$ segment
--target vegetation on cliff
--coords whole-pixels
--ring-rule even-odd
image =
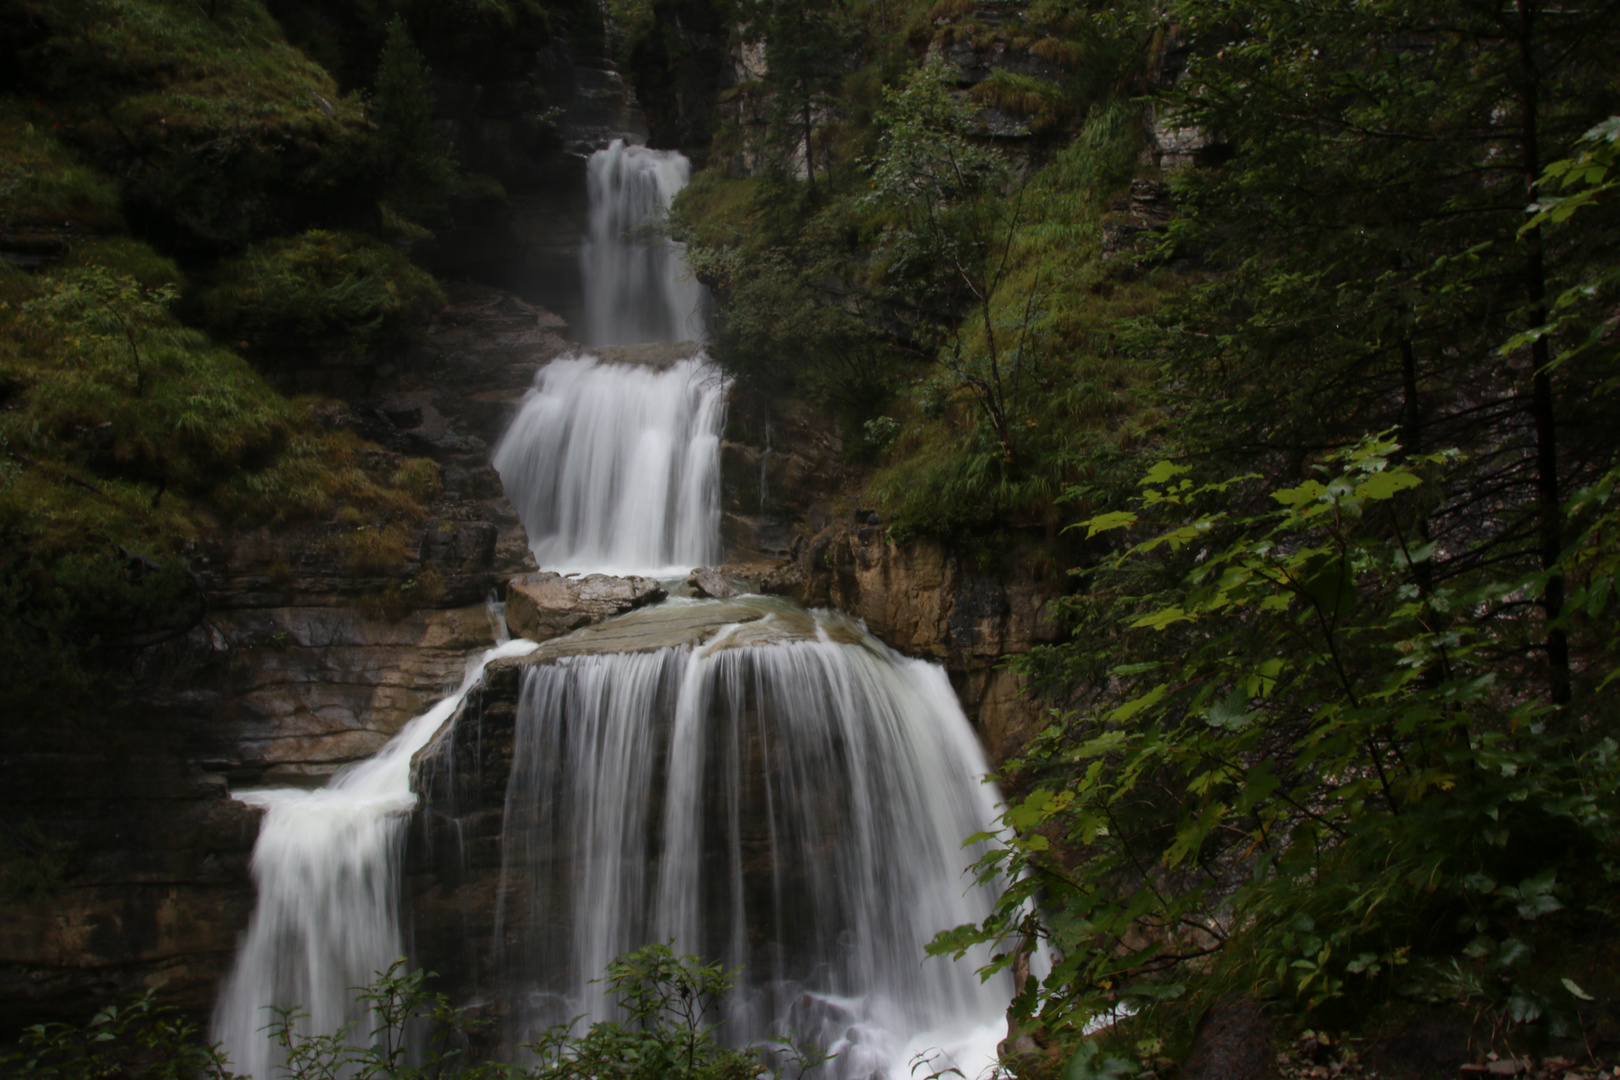
[[[437,467],[427,461],[395,462],[333,419],[347,414],[333,403],[283,394],[287,366],[363,366],[400,348],[444,302],[439,284],[406,253],[439,230],[454,229],[461,199],[499,184],[463,173],[440,104],[435,63],[461,71],[505,55],[509,78],[525,70],[513,50],[542,46],[574,24],[600,32],[567,3],[308,6],[252,0],[73,0],[67,3],[0,2],[0,436],[0,667],[17,718],[54,706],[76,714],[129,672],[141,649],[193,625],[203,609],[203,581],[192,573],[199,545],[222,530],[326,522],[368,553],[361,561],[374,573],[404,566],[399,532],[438,490]]]
[[[1050,724],[1004,776],[1021,794],[1007,810],[1008,846],[981,869],[1016,876],[996,917],[938,941],[942,954],[990,940],[1020,977],[1023,1049],[1073,1044],[1087,1020],[1122,1006],[1138,1014],[1107,1038],[1144,1062],[1184,1044],[1207,1006],[1237,988],[1302,1027],[1397,1028],[1415,1007],[1444,1006],[1486,1044],[1568,1048],[1616,989],[1605,969],[1617,846],[1612,712],[1615,437],[1605,418],[1615,374],[1614,80],[1615,25],[1603,4],[1185,1],[1161,9],[1131,4],[880,4],[824,8],[846,44],[823,52],[820,78],[770,68],[773,23],[756,8],[735,9],[765,47],[715,129],[709,166],[677,204],[676,227],[721,302],[716,351],[740,378],[808,395],[838,412],[847,451],[875,466],[867,491],[897,541],[924,532],[988,556],[1019,532],[1043,528],[1070,571],[1066,639],[1018,665],[1053,710]],[[1056,958],[1050,975],[1022,976],[1037,946]],[[1127,1068],[1082,1054],[1075,1076]]]
[[[1052,721],[1004,777],[1017,792],[987,872],[1010,884],[994,917],[940,938],[942,955],[988,940],[1020,978],[1014,1045],[1031,1073],[1068,1061],[1072,1080],[1165,1064],[1209,1005],[1233,989],[1262,998],[1286,1024],[1373,1032],[1432,1005],[1504,1050],[1576,1045],[1614,985],[1617,751],[1613,728],[1616,439],[1607,417],[1616,375],[1616,22],[1604,3],[1229,0],[1000,2],[619,0],[609,37],[635,73],[656,132],[707,154],[672,223],[720,305],[713,350],[742,383],[806,396],[833,411],[893,539],[935,537],[990,559],[1015,534],[1040,535],[1070,576],[1065,640],[1019,662]],[[562,29],[595,43],[594,5],[507,0],[404,4],[239,0],[0,0],[0,660],[14,716],[87,707],[133,652],[199,617],[189,549],[219,527],[326,519],[348,528],[352,564],[378,570],[404,557],[401,529],[437,488],[431,462],[385,466],[318,401],[282,395],[263,374],[290,348],[339,363],[397,345],[441,299],[405,249],[455,225],[457,201],[491,185],[459,171],[429,80],[516,69]],[[543,90],[522,83],[509,128],[536,143],[554,135]],[[1113,1010],[1110,1055],[1074,1048],[1088,1022]],[[513,169],[500,144],[478,151],[491,174]],[[641,1051],[558,1039],[577,1054]]]

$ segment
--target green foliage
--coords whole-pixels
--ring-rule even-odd
[[[785,173],[796,174],[802,169],[808,188],[814,192],[818,170],[824,170],[827,156],[824,134],[819,147],[816,128],[842,84],[849,31],[842,4],[826,0],[755,0],[741,5],[738,16],[748,28],[753,42],[763,46],[767,60],[765,80],[771,101],[768,140],[775,153],[775,167]]]
[[[365,177],[368,134],[358,102],[342,96],[323,69],[288,44],[259,0],[221,0],[213,9],[187,0],[18,0],[12,17],[33,27],[27,47],[15,50],[13,88],[27,100],[50,103],[50,113],[32,110],[35,123],[60,125],[63,138],[100,160],[124,158],[114,168],[127,177],[123,192],[124,211],[133,226],[172,250],[210,253],[240,245],[317,213],[324,218],[372,205],[376,188]]]
[[[435,976],[422,970],[408,971],[404,957],[397,959],[367,987],[355,989],[355,1004],[365,1011],[370,1026],[360,1035],[361,1022],[349,1021],[330,1034],[310,1035],[300,1029],[307,1016],[296,1008],[278,1008],[265,1033],[284,1052],[282,1070],[289,1080],[427,1080],[455,1074],[475,1080],[514,1075],[504,1067],[470,1064],[465,1055],[466,1035],[486,1025],[454,1006],[446,995],[428,990],[425,983]],[[412,1054],[411,1035],[415,1030],[425,1034],[425,1047]]]
[[[451,150],[435,123],[431,74],[413,43],[404,20],[396,16],[388,25],[379,61],[374,93],[368,113],[378,128],[374,143],[377,167],[389,179],[385,194],[390,203],[411,218],[441,225],[446,219],[448,198],[456,169]]]
[[[756,1049],[723,1046],[712,1020],[735,975],[655,943],[615,959],[602,976],[624,1016],[622,1020],[593,1023],[586,1033],[573,1034],[574,1023],[554,1027],[523,1047],[532,1056],[524,1066],[476,1060],[467,1049],[489,1022],[455,1006],[446,995],[427,989],[435,974],[409,968],[399,957],[367,987],[354,989],[354,1003],[368,1017],[319,1036],[303,1030],[307,1016],[298,1008],[276,1008],[264,1034],[280,1048],[286,1080],[437,1080],[452,1075],[474,1080],[750,1080],[766,1075],[762,1052],[781,1076],[792,1070],[796,1079],[831,1058],[807,1045],[785,1042]],[[156,1006],[148,993],[123,1006],[107,1006],[82,1028],[64,1024],[38,1025],[26,1031],[21,1051],[0,1059],[10,1075],[67,1080],[88,1080],[117,1074],[139,1080],[236,1080],[218,1046],[203,1045],[195,1028],[171,1008]]]
[[[50,895],[59,887],[68,868],[75,846],[68,842],[53,840],[43,833],[35,821],[29,820],[16,825],[0,822],[0,903],[12,903]]]
[[[108,178],[82,162],[57,139],[39,130],[13,103],[0,103],[0,228],[27,225],[59,226],[68,219],[85,229],[115,229],[123,224],[116,187]]]
[[[939,939],[933,950],[958,954],[970,943],[1045,937],[1059,960],[1027,1005],[1064,1031],[1122,1000],[1149,1009],[1195,971],[1202,987],[1242,986],[1275,996],[1302,1013],[1354,1006],[1396,993],[1455,1000],[1467,978],[1471,1005],[1491,1005],[1522,1024],[1567,1017],[1571,998],[1537,994],[1525,980],[1539,934],[1602,882],[1591,860],[1614,845],[1617,746],[1596,727],[1575,723],[1504,679],[1501,662],[1540,630],[1513,612],[1538,579],[1488,574],[1426,586],[1419,571],[1435,554],[1411,529],[1447,455],[1398,458],[1392,441],[1372,438],[1330,456],[1312,480],[1262,493],[1251,475],[1199,483],[1188,468],[1163,461],[1145,477],[1135,508],[1092,517],[1090,535],[1127,531],[1135,542],[1096,571],[1084,605],[1113,611],[1121,629],[1086,658],[1071,648],[1038,652],[1025,667],[1035,677],[1075,679],[1087,666],[1119,687],[1106,705],[1055,721],[1024,759],[1037,788],[1006,810],[1013,841],[984,860],[981,871],[1017,880],[989,922]]]
[[[1555,230],[1583,210],[1582,225],[1588,224],[1605,209],[1620,184],[1620,177],[1613,175],[1620,138],[1620,116],[1612,116],[1585,133],[1578,142],[1579,154],[1549,164],[1538,188],[1539,200],[1528,207],[1531,217],[1521,229],[1521,235],[1546,228]],[[1501,351],[1507,356],[1545,339],[1560,343],[1560,351],[1548,367],[1557,367],[1588,352],[1612,351],[1613,318],[1606,313],[1620,284],[1620,269],[1611,262],[1583,267],[1583,276],[1559,292],[1550,306],[1546,321],[1510,338]],[[1602,389],[1613,390],[1612,378]],[[1546,194],[1557,189],[1568,194]]]
[[[596,1023],[582,1036],[571,1035],[573,1024],[556,1026],[527,1047],[535,1056],[535,1064],[527,1074],[539,1080],[591,1080],[609,1074],[632,1080],[749,1080],[762,1072],[753,1052],[723,1046],[716,1037],[717,1024],[711,1021],[735,975],[693,957],[677,957],[668,946],[654,943],[617,959],[608,966],[603,978],[625,1016],[624,1020]]]
[[[1006,111],[1028,116],[1032,131],[1043,133],[1067,125],[1076,110],[1076,103],[1058,87],[1047,81],[998,69],[986,80],[975,85],[971,91],[973,99]]]
[[[185,571],[184,549],[223,520],[253,524],[285,523],[330,515],[342,504],[392,517],[415,518],[435,491],[436,469],[413,462],[378,467],[350,431],[319,431],[310,406],[282,398],[240,357],[179,324],[167,310],[175,269],[148,249],[128,241],[104,241],[50,275],[4,277],[0,318],[0,572],[0,670],[19,718],[49,706],[53,715],[88,703],[128,674],[127,660],[141,647],[187,629],[201,616],[201,588]],[[114,260],[111,266],[91,261],[98,253]]]
[[[197,1028],[173,1007],[156,1004],[151,992],[132,998],[127,1004],[105,1006],[81,1029],[62,1023],[38,1024],[24,1031],[17,1051],[0,1056],[0,1065],[6,1066],[8,1075],[46,1080],[97,1080],[116,1075],[137,1080],[234,1080],[217,1048],[201,1044]]]
[[[171,286],[146,287],[133,278],[91,267],[68,272],[56,278],[44,295],[23,305],[23,315],[58,335],[58,344],[83,357],[126,354],[133,375],[132,388],[136,398],[145,395],[146,373],[142,365],[141,344],[155,338],[154,345],[173,344],[167,330],[168,308],[179,294]],[[123,381],[101,364],[89,377],[114,382]]]
[[[445,302],[436,282],[395,248],[356,234],[314,230],[259,245],[221,267],[218,282],[204,293],[203,304],[210,325],[219,336],[232,340],[242,339],[262,349],[306,350],[316,345],[344,350],[365,350],[404,337]]]
[[[1143,370],[1120,354],[1113,323],[1154,310],[1161,292],[1180,285],[1163,275],[1129,282],[1111,278],[1099,255],[1100,217],[1136,167],[1142,109],[1108,88],[1128,77],[1112,59],[1108,78],[1086,88],[1005,75],[967,96],[956,90],[953,70],[939,57],[919,64],[898,44],[921,26],[919,8],[846,8],[840,32],[854,39],[841,89],[818,83],[814,141],[820,165],[815,186],[776,163],[801,152],[807,140],[747,96],[781,89],[775,76],[737,88],[736,111],[754,121],[721,130],[715,153],[757,154],[756,175],[739,179],[718,164],[699,174],[677,202],[672,221],[696,272],[715,291],[720,321],[711,350],[735,376],[776,393],[799,393],[836,414],[848,456],[880,466],[871,488],[896,538],[1000,533],[1008,525],[1053,529],[1061,490],[1140,437],[1132,394]],[[1005,150],[982,136],[982,102],[1014,85],[1076,116],[1090,106],[1080,137],[1015,174]],[[1073,43],[1072,56],[1128,55],[1138,14],[1100,20],[1052,6],[1026,16],[1044,37],[1015,32],[1007,47],[1056,50],[1059,39]],[[786,131],[784,142],[757,144],[761,123]],[[898,426],[874,439],[866,426],[882,416]]]
[[[176,323],[166,310],[175,290],[165,285],[150,287],[100,266],[65,270],[42,281],[35,296],[22,303],[11,326],[10,349],[0,359],[20,406],[6,413],[0,431],[13,455],[56,454],[69,449],[74,462],[111,481],[147,485],[154,509],[169,486],[201,491],[248,463],[270,457],[289,430],[289,408],[244,362]]]

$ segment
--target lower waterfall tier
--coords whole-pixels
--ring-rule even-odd
[[[984,960],[925,959],[924,946],[939,930],[985,917],[993,897],[964,872],[980,853],[963,840],[989,827],[997,795],[984,781],[985,762],[941,669],[897,655],[845,618],[760,597],[732,601],[670,602],[614,619],[490,667],[487,686],[416,760],[416,788],[422,795],[406,858],[416,961],[460,976],[456,996],[488,1003],[508,1049],[559,1020],[615,1016],[596,979],[615,956],[654,941],[743,971],[724,1008],[727,1041],[746,1043],[792,1034],[839,1055],[825,1068],[837,1077],[904,1076],[915,1053],[944,1050],[972,1077],[992,1058],[1011,988],[998,978],[982,984],[973,970]]]

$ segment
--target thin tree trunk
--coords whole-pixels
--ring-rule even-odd
[[[1563,525],[1557,447],[1557,432],[1548,342],[1543,334],[1531,343],[1532,369],[1528,401],[1535,434],[1538,549],[1541,567],[1548,575],[1540,601],[1549,625],[1545,644],[1549,667],[1549,692],[1556,705],[1568,704],[1572,694],[1567,633],[1557,623],[1563,612],[1566,585],[1561,570]],[[1539,161],[1539,78],[1532,49],[1536,13],[1534,0],[1515,0],[1519,19],[1518,40],[1521,64],[1521,120],[1522,164],[1529,202],[1536,202],[1541,169]],[[1545,269],[1541,229],[1537,227],[1526,231],[1526,282],[1530,303],[1529,318],[1533,326],[1544,326],[1547,319]]]

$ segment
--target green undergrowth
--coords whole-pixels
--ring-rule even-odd
[[[1159,420],[1138,400],[1145,369],[1122,348],[1122,326],[1155,313],[1164,297],[1184,290],[1181,274],[1138,264],[1137,252],[1103,260],[1101,221],[1138,168],[1140,106],[1123,97],[1099,101],[1069,141],[1026,177],[1009,179],[1002,190],[967,198],[948,226],[967,238],[955,253],[894,240],[907,226],[906,189],[885,198],[881,171],[888,149],[878,136],[882,124],[855,125],[827,137],[850,156],[830,163],[816,190],[775,173],[737,177],[718,164],[698,174],[676,203],[675,230],[687,243],[694,268],[721,298],[721,324],[714,350],[735,375],[768,391],[802,394],[836,414],[850,458],[873,471],[869,491],[897,540],[922,535],[961,539],[1010,527],[1054,529],[1081,508],[1060,505],[1065,488],[1125,477],[1118,467]],[[981,261],[988,306],[951,292],[950,271],[936,281],[925,268],[965,252]],[[970,132],[975,104],[955,106]],[[924,145],[940,133],[924,124],[918,135]],[[897,172],[911,178],[921,167],[907,161]]]
[[[369,133],[360,99],[343,95],[323,68],[286,42],[277,23],[257,0],[220,0],[212,5],[172,0],[7,0],[0,17],[25,31],[12,81],[35,125],[53,128],[69,145],[98,158],[129,161],[122,194],[126,217],[165,246],[192,256],[230,249],[311,216],[329,218],[362,212],[378,186],[368,173]]]
[[[535,1033],[518,1047],[520,1063],[493,1062],[473,1048],[487,1039],[494,1021],[457,1006],[445,995],[430,989],[435,973],[408,969],[402,957],[364,987],[353,987],[353,1009],[366,1019],[346,1022],[335,1031],[311,1035],[308,1013],[301,1007],[272,1007],[262,1036],[277,1047],[278,1073],[290,1080],[426,1080],[455,1075],[471,1080],[593,1080],[608,1075],[630,1080],[754,1080],[767,1074],[802,1079],[834,1056],[793,1035],[741,1047],[726,1044],[722,1004],[740,971],[727,971],[696,956],[677,956],[667,945],[651,944],[609,962],[600,979],[619,1006],[620,1018],[581,1026],[581,1018]],[[220,1044],[206,1044],[201,1032],[174,1007],[158,1004],[150,993],[104,1008],[82,1026],[51,1022],[26,1029],[16,1047],[0,1049],[0,1065],[8,1074],[54,1080],[87,1080],[114,1075],[140,1080],[194,1077],[203,1080],[240,1080]]]
[[[349,42],[365,76],[349,88],[293,43],[261,0],[0,0],[6,68],[0,108],[0,288],[0,667],[19,717],[56,704],[76,716],[109,685],[123,685],[147,647],[196,623],[201,599],[196,545],[227,530],[327,525],[334,559],[360,573],[389,577],[406,569],[405,531],[439,490],[437,465],[384,453],[332,421],[343,409],[278,393],[250,361],[289,357],[304,365],[364,362],[401,345],[444,300],[437,284],[396,242],[428,235],[421,222],[440,223],[453,190],[467,188],[434,117],[436,87],[397,10],[370,10],[374,36]],[[474,36],[487,31],[490,13],[439,11]]]
[[[0,99],[0,227],[61,226],[70,221],[79,228],[94,231],[122,229],[123,221],[117,186],[110,178],[85,163],[48,132],[40,130],[16,101]]]
[[[209,327],[221,338],[246,342],[260,350],[295,351],[317,346],[364,351],[397,341],[414,331],[429,313],[443,306],[444,298],[436,280],[395,248],[359,234],[313,230],[295,236],[268,241],[225,263],[201,299]]]
[[[79,249],[55,269],[34,276],[12,268],[0,271],[0,532],[0,602],[7,614],[0,636],[0,666],[21,716],[38,695],[59,698],[87,692],[141,646],[189,623],[199,600],[184,571],[192,545],[226,527],[280,526],[334,519],[340,510],[383,522],[417,520],[438,485],[436,465],[378,454],[349,430],[323,428],[318,401],[286,399],[237,353],[178,321],[170,310],[181,276],[172,263],[125,237]],[[402,544],[364,559],[372,571],[389,571],[405,562]]]

